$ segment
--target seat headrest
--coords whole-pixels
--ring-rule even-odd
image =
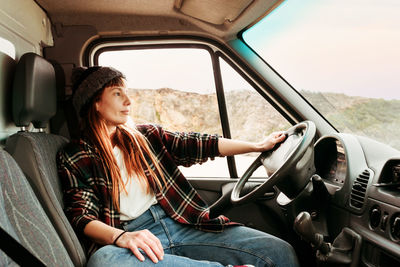
[[[54,67],[48,61],[36,54],[32,53],[27,53],[22,56],[17,64],[15,76],[14,77],[12,103],[13,115],[13,119],[17,127],[26,127],[32,122],[35,128],[45,128],[48,121],[56,112],[56,80]]]

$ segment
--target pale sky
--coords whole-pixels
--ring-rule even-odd
[[[110,65],[120,70],[126,75],[128,82],[128,87],[133,88],[148,89],[171,88],[188,92],[207,93],[215,93],[215,85],[210,54],[205,49],[176,49],[143,50],[117,51],[112,51],[99,55],[99,65]],[[223,75],[224,89],[227,91],[234,89],[245,89],[254,90],[251,86],[226,63],[224,61],[220,63]]]
[[[245,39],[253,39],[262,44],[256,50],[265,57],[270,65],[298,90],[302,90],[347,93],[345,94],[390,99],[400,99],[400,0],[286,0],[284,4],[265,18],[269,28],[258,30],[256,25],[245,33]],[[174,50],[162,51],[145,51],[133,51],[131,57],[126,54],[120,57],[110,53],[99,58],[99,64],[111,64],[127,74],[130,87],[139,88],[160,88],[167,87],[196,92],[206,92],[214,90],[212,71],[210,67],[210,59],[205,51],[197,50],[186,57],[177,57]],[[236,77],[232,76],[225,80],[231,84],[225,87],[241,89],[249,86]],[[152,59],[159,59],[159,63],[155,63]],[[252,45],[251,40],[247,41]]]
[[[104,53],[99,56],[99,65],[111,65],[120,70],[126,75],[128,82],[128,87],[133,88],[147,89],[170,88],[192,92],[205,92],[210,93],[215,91],[213,72],[211,66],[211,58],[208,52],[203,49],[150,49],[146,50],[115,51]]]
[[[390,99],[400,99],[400,1],[396,0],[286,0],[284,4],[264,19],[269,27],[262,30],[256,29],[257,25],[246,34],[249,39],[253,39],[263,44],[258,49],[271,65],[297,89],[304,89],[312,91],[342,92],[347,94]]]

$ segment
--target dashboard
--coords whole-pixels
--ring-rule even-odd
[[[361,261],[368,266],[400,266],[400,152],[390,147],[367,138],[348,134],[336,134],[329,136],[323,136],[316,142],[314,152],[314,160],[316,172],[322,179],[331,195],[329,213],[327,217],[327,224],[331,235],[336,236],[346,226],[361,235],[362,239]]]

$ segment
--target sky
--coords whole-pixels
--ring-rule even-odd
[[[9,41],[1,37],[0,38],[0,51],[8,55],[9,56],[13,59],[15,59],[15,55],[16,53],[14,45]]]
[[[135,88],[146,89],[151,88],[155,89],[162,88],[171,88],[188,92],[193,92],[205,94],[215,93],[215,85],[210,54],[205,49],[181,49],[162,49],[156,50],[152,49],[146,50],[111,51],[100,54],[99,59],[99,64],[112,66],[120,70],[127,76],[128,88]],[[253,90],[249,84],[240,76],[233,71],[225,62],[221,62],[221,68],[223,73],[230,78],[223,79],[225,90],[232,88]]]
[[[284,77],[297,89],[313,91],[341,92],[346,94],[389,99],[400,99],[400,1],[396,0],[286,0],[283,4],[265,18],[261,23],[248,30],[244,35],[245,40],[251,45],[257,46],[256,50],[263,56],[270,65]]]
[[[349,95],[400,100],[400,0],[286,0],[283,4],[262,20],[260,25],[255,25],[244,33],[244,38],[279,73],[297,90],[345,93]],[[118,56],[112,52],[100,56],[99,63],[104,65],[111,64],[120,69],[127,75],[130,87],[139,88],[160,88],[167,87],[189,91],[206,93],[214,91],[212,71],[209,58],[206,51],[187,51],[188,56],[176,57],[178,51],[170,50],[167,51],[134,51],[132,55],[125,54]],[[224,87],[241,89],[250,86],[237,76],[231,76],[224,81],[230,84]],[[150,58],[160,59],[159,63],[154,63]]]

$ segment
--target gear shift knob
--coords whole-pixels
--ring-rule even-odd
[[[313,225],[310,214],[307,212],[302,212],[300,213],[299,213],[294,222],[294,228],[295,232],[301,236],[304,240],[311,243],[316,249],[320,250],[321,253],[326,254],[330,251],[330,245],[323,241],[323,237],[322,234],[316,232],[316,231]]]

